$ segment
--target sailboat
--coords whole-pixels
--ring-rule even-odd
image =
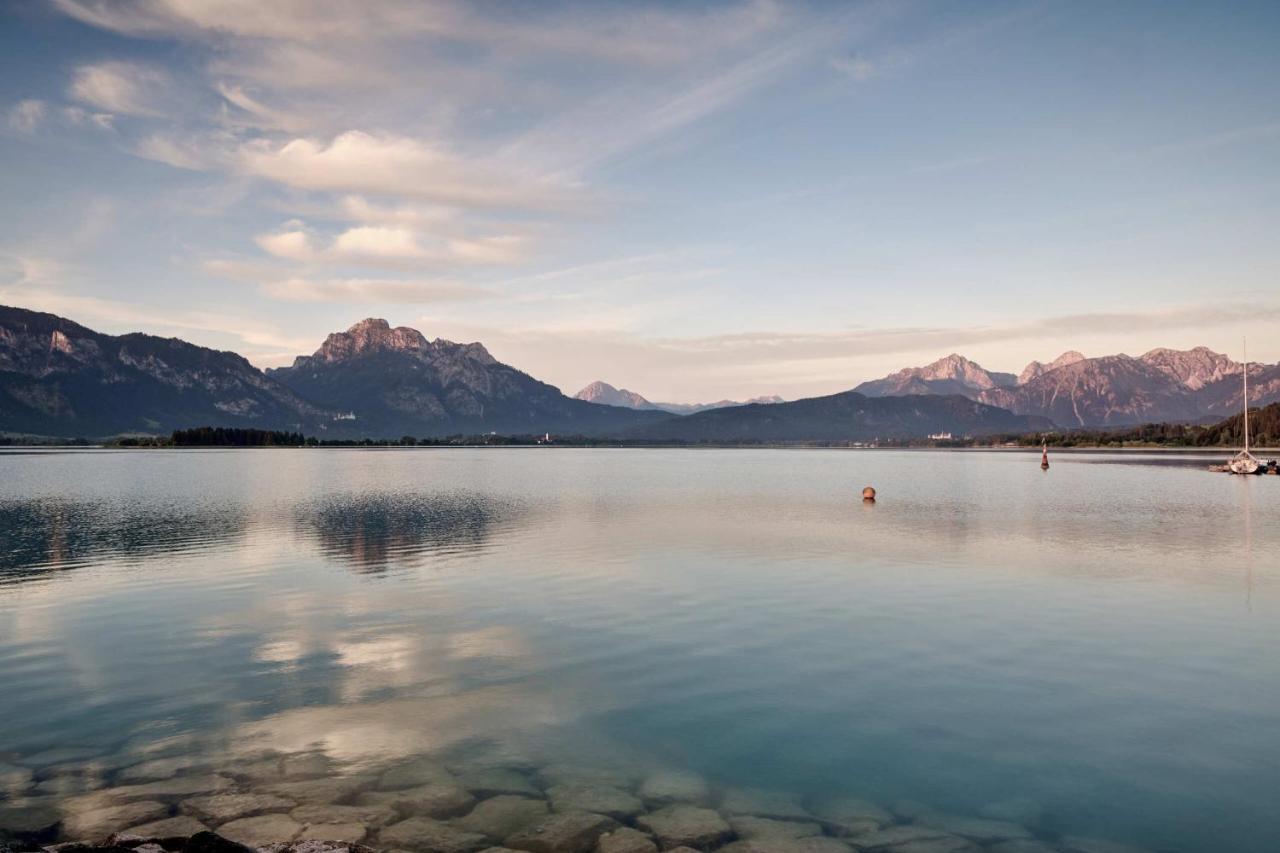
[[[1047,455],[1047,441],[1042,446],[1042,457],[1040,465],[1042,470],[1048,470],[1050,466]]]
[[[1256,474],[1263,465],[1249,450],[1249,403],[1247,377],[1249,364],[1247,358],[1247,343],[1244,351],[1243,380],[1243,449],[1229,460],[1226,467],[1229,472],[1235,474]]]

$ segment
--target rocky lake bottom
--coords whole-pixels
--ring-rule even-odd
[[[1043,827],[1043,807],[1025,797],[990,803],[975,815],[952,814],[912,800],[881,804],[836,792],[814,798],[762,787],[720,787],[688,769],[613,763],[542,763],[493,743],[465,743],[445,754],[417,756],[379,766],[343,767],[320,752],[243,754],[232,765],[190,756],[188,742],[152,744],[133,753],[88,758],[72,747],[28,757],[26,765],[0,765],[6,799],[0,802],[0,837],[11,850],[71,851],[78,845],[180,850],[192,836],[212,831],[225,840],[259,850],[313,850],[358,845],[380,850],[440,853],[517,850],[533,853],[644,853],[679,850],[774,853],[1140,853],[1143,848],[1098,838],[1066,837]]]

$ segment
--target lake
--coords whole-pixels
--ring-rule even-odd
[[[1106,850],[1082,837],[1174,851],[1276,851],[1280,838],[1280,478],[1210,475],[1199,464],[1153,465],[1169,456],[1058,454],[1044,473],[1037,454],[984,452],[531,448],[362,450],[10,451],[0,457],[0,780],[0,830],[23,815],[60,815],[63,836],[184,813],[184,797],[266,789],[301,802],[382,802],[365,789],[396,789],[382,774],[399,766],[456,780],[495,770],[536,790],[568,780],[633,791],[647,775],[709,786],[695,797],[730,811],[785,817],[839,794],[870,802],[865,820],[932,827],[988,845],[1029,834],[1051,849]],[[103,808],[125,801],[160,805],[115,812]],[[858,497],[868,483],[880,492],[873,506]],[[23,831],[54,834],[43,817]]]

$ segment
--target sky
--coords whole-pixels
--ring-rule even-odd
[[[104,332],[145,331],[239,352],[263,368],[315,351],[326,335],[371,315],[448,340],[483,342],[495,356],[571,393],[597,378],[662,401],[687,402],[777,394],[789,399],[831,392],[957,351],[993,370],[1014,371],[1072,348],[1093,355],[1206,345],[1237,357],[1246,334],[1252,360],[1280,361],[1280,3],[1145,2],[669,2],[412,2],[397,0],[16,0],[0,5],[0,303],[57,313]]]

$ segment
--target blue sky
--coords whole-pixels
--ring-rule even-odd
[[[241,352],[263,367],[286,363],[362,317],[379,316],[442,338],[483,341],[498,357],[571,392],[595,378],[672,401],[827,393],[955,350],[1003,371],[1074,348],[1091,355],[1204,344],[1237,356],[1244,333],[1254,358],[1280,361],[1280,50],[1280,4],[1135,2],[627,3],[179,0],[33,0],[0,6],[0,302],[59,313],[106,332],[147,331]]]

